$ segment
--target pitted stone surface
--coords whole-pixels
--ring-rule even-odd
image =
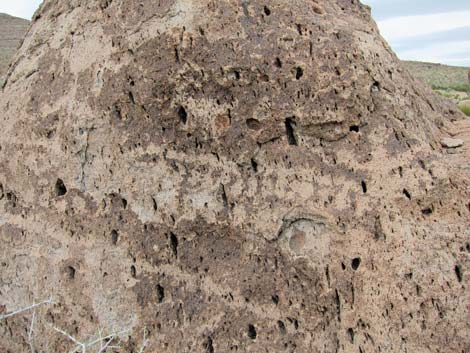
[[[7,313],[52,295],[56,304],[38,309],[34,343],[37,351],[61,352],[74,350],[73,344],[50,328],[52,324],[85,339],[99,331],[130,329],[133,334],[119,342],[122,353],[139,351],[144,327],[148,330],[148,352],[465,352],[470,344],[468,329],[470,294],[467,287],[470,258],[470,194],[468,169],[456,167],[454,157],[444,153],[440,141],[449,134],[449,127],[467,120],[456,108],[411,78],[379,34],[367,8],[355,0],[240,1],[146,0],[45,0],[7,75],[0,99],[0,254],[0,305]],[[28,352],[29,315],[0,321],[0,352]]]

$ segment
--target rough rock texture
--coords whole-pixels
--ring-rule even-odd
[[[132,329],[132,336],[123,338],[121,352],[136,352],[142,341],[142,328],[148,328],[148,352],[465,352],[470,349],[468,272],[470,260],[469,152],[449,156],[439,143],[458,124],[468,123],[457,109],[412,79],[380,36],[367,8],[355,0],[276,0],[272,1],[214,0],[46,0],[35,16],[34,23],[11,67],[0,100],[0,172],[1,242],[0,303],[6,313],[52,296],[56,304],[42,307],[36,313],[34,344],[38,351],[66,352],[75,346],[50,326],[58,327],[83,340],[102,330]],[[0,321],[0,352],[27,352],[31,312]]]
[[[29,21],[11,16],[6,14],[0,13],[0,85],[2,84],[4,75],[8,67],[9,63],[29,27]]]
[[[442,139],[441,144],[443,147],[452,148],[457,148],[463,146],[464,142],[463,140],[446,137],[447,138]]]

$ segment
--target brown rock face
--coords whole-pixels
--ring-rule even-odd
[[[456,120],[465,119],[457,110],[412,79],[378,33],[367,8],[355,0],[279,0],[273,1],[213,0],[109,0],[67,1],[45,0],[9,72],[0,100],[0,172],[1,242],[0,303],[7,313],[51,297],[55,304],[37,307],[32,336],[30,311],[0,321],[0,352],[25,352],[31,343],[38,352],[66,352],[77,346],[58,329],[83,342],[102,333],[130,330],[112,343],[129,352],[225,352],[462,352],[470,350],[468,272],[470,261],[470,197],[468,169],[452,164],[440,143]],[[100,343],[86,349],[86,353],[99,351]]]

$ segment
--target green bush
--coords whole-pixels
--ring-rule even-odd
[[[450,93],[449,93],[445,91],[438,91],[436,92],[444,97],[452,99],[456,99],[459,97],[454,94]]]
[[[451,86],[452,89],[459,92],[470,92],[470,84],[457,84],[459,85],[455,85]]]
[[[470,106],[466,105],[462,105],[459,107],[464,114],[468,116],[470,116]]]
[[[456,84],[447,87],[438,85],[432,85],[433,90],[447,91],[454,90],[452,91],[463,92],[469,92],[470,94],[470,84]]]
[[[445,87],[440,85],[436,85],[434,84],[431,86],[433,90],[438,91],[445,91],[449,90],[449,87]]]

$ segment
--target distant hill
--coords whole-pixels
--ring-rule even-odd
[[[468,72],[470,72],[470,68],[466,67],[462,67],[452,66],[422,62],[408,61],[403,61],[404,64],[413,76],[427,83],[435,89],[444,88],[442,89],[451,88],[458,90],[459,92],[459,88],[469,89]]]
[[[0,13],[0,81],[2,80],[1,78],[5,73],[7,69],[11,59],[17,49],[19,44],[23,38],[26,32],[29,27],[30,22],[27,20]]]
[[[441,95],[454,101],[466,115],[470,115],[470,86],[469,77],[470,67],[460,67],[429,63],[409,61],[403,61],[403,63],[413,76],[430,85],[434,91]]]

